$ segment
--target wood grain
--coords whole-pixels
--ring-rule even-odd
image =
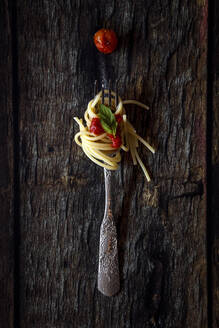
[[[211,270],[212,278],[212,305],[213,327],[219,327],[219,225],[218,221],[219,211],[219,191],[218,187],[219,183],[219,144],[218,140],[219,124],[219,115],[218,111],[219,101],[219,62],[218,58],[219,50],[219,24],[218,20],[219,10],[219,5],[217,1],[215,1],[210,9],[212,10],[212,19],[210,27],[212,47],[209,51],[209,55],[211,66],[209,69],[210,73],[211,89],[210,99],[211,105],[210,109],[211,117],[211,141],[212,139],[211,150],[211,178],[209,192],[209,199],[211,196],[211,202],[209,202],[210,209],[209,210],[209,224],[211,229],[209,231],[211,240],[212,262],[212,272]]]
[[[0,54],[0,110],[0,207],[1,211],[0,220],[0,301],[0,327],[5,328],[13,328],[14,299],[13,295],[14,293],[14,281],[13,277],[14,269],[13,234],[13,119],[12,96],[12,60],[11,37],[11,32],[10,15],[8,5],[8,1],[1,1],[0,6],[0,43],[1,47]]]
[[[207,2],[203,1],[120,1],[18,1],[18,27],[20,102],[21,232],[21,327],[87,327],[124,327],[207,328],[206,246],[206,98]],[[78,129],[72,116],[82,116],[88,102],[92,96],[93,82],[110,76],[113,82],[118,82],[119,92],[123,99],[134,98],[150,105],[150,114],[131,106],[127,109],[128,115],[138,132],[157,148],[156,154],[152,155],[140,147],[140,152],[153,177],[153,183],[147,184],[140,169],[132,166],[130,156],[125,156],[121,168],[114,175],[115,192],[114,196],[115,210],[118,221],[121,278],[122,282],[121,291],[116,297],[107,298],[97,292],[97,276],[99,231],[104,209],[103,171],[88,160],[74,142],[73,138]],[[104,57],[94,48],[92,34],[104,24],[113,28],[119,36],[119,48],[111,55]]]

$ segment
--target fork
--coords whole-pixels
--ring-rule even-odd
[[[98,274],[98,290],[103,294],[107,296],[112,296],[119,292],[120,286],[118,255],[117,236],[116,227],[113,215],[112,206],[112,199],[111,195],[112,191],[111,184],[111,179],[112,171],[108,170],[104,168],[105,192],[105,210],[104,215],[100,229],[99,259]],[[109,81],[108,85],[108,89],[109,107],[111,107],[112,100],[111,97],[111,82]],[[102,84],[102,104],[104,104],[105,100],[104,98],[106,90],[104,84]],[[97,83],[95,80],[94,90],[94,94],[97,95]],[[118,94],[116,89],[115,106],[118,102]]]

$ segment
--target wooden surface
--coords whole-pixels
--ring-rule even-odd
[[[210,74],[210,89],[211,91],[209,99],[212,110],[209,111],[209,122],[210,120],[209,129],[212,131],[209,137],[212,141],[211,146],[211,169],[209,178],[210,182],[210,189],[212,196],[209,203],[210,209],[209,208],[210,227],[211,247],[212,261],[211,265],[212,269],[211,271],[212,285],[212,307],[213,327],[219,327],[219,225],[218,221],[219,213],[219,145],[218,135],[219,129],[219,113],[218,109],[219,103],[219,61],[218,57],[219,51],[219,23],[218,18],[219,8],[219,4],[216,0],[212,5],[212,14],[211,18],[213,23],[210,30],[211,40],[211,47],[209,53],[209,57],[211,65]]]
[[[13,222],[13,211],[14,207],[13,196],[13,115],[12,100],[12,73],[11,36],[10,15],[7,2],[0,4],[0,77],[0,133],[0,207],[1,211],[0,218],[0,325],[2,328],[13,327],[14,299],[14,278],[14,255],[13,232],[14,225]]]
[[[209,309],[207,299],[210,294],[207,271],[206,161],[207,93],[208,1],[125,1],[26,1],[16,0],[17,22],[13,37],[17,42],[16,54],[11,53],[18,61],[14,98],[14,116],[19,120],[13,127],[19,138],[19,154],[15,151],[15,160],[19,159],[19,169],[16,173],[20,185],[15,187],[15,194],[20,191],[19,206],[15,206],[19,221],[19,229],[15,233],[19,246],[15,254],[19,254],[19,276],[15,275],[15,294],[13,299],[13,282],[11,274],[13,270],[12,244],[13,174],[13,146],[12,129],[9,123],[9,132],[3,136],[8,143],[8,155],[2,165],[7,168],[8,175],[4,173],[1,195],[6,195],[7,202],[1,199],[1,203],[8,204],[1,221],[6,229],[0,236],[1,253],[5,255],[4,273],[0,270],[5,291],[1,300],[0,319],[3,327],[13,327],[13,300],[19,307],[19,314],[15,312],[14,327],[31,328],[86,328],[119,327],[206,328],[211,321],[208,317]],[[104,297],[97,290],[97,278],[99,231],[104,209],[103,170],[88,160],[74,141],[74,134],[79,130],[73,119],[73,115],[81,117],[92,95],[94,79],[110,78],[118,85],[120,96],[124,99],[136,99],[150,105],[149,113],[133,106],[127,108],[128,117],[140,134],[156,147],[157,151],[154,156],[141,147],[140,153],[151,172],[154,180],[148,185],[139,167],[133,167],[129,155],[124,155],[120,169],[115,174],[113,180],[115,187],[114,200],[118,231],[121,280],[121,292],[113,298]],[[4,46],[10,55],[0,57],[0,70],[5,74],[4,92],[5,96],[0,98],[4,116],[12,114],[10,39],[5,32],[1,34]],[[114,29],[119,37],[119,47],[113,54],[105,56],[98,53],[93,44],[92,34],[104,24]],[[1,7],[0,15],[7,19],[6,2]],[[7,22],[1,21],[1,25],[7,30]],[[216,136],[217,125],[213,127]]]

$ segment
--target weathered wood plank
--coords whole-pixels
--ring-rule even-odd
[[[212,260],[212,305],[213,327],[219,327],[219,225],[218,221],[219,215],[219,188],[218,190],[219,182],[219,143],[218,138],[219,128],[219,114],[218,110],[219,104],[219,62],[218,58],[219,50],[219,3],[215,1],[210,9],[212,10],[212,21],[209,22],[211,35],[212,46],[209,52],[209,56],[211,65],[210,70],[210,78],[212,82],[210,85],[212,88],[211,92],[213,109],[212,114],[212,127],[211,125],[212,133],[212,152],[211,185],[211,191],[209,187],[209,197],[211,197],[211,210],[208,212],[212,215],[209,218],[210,222],[209,223],[211,229],[210,234],[211,232]]]
[[[102,1],[24,1],[18,0],[19,67],[20,85],[21,226],[21,301],[22,327],[151,327],[207,327],[206,256],[206,192],[205,188],[206,120],[206,56],[207,42],[206,33],[207,3],[203,1],[192,2],[184,1]],[[73,116],[77,115],[81,117],[92,94],[94,80],[103,78],[102,57],[93,46],[92,35],[105,21],[119,34],[119,50],[105,58],[108,74],[113,82],[118,81],[120,95],[124,98],[134,98],[150,104],[150,114],[132,107],[128,108],[128,115],[140,134],[157,146],[157,153],[153,156],[142,149],[142,154],[155,180],[148,186],[140,170],[132,167],[129,156],[125,156],[119,171],[115,173],[114,182],[116,186],[115,207],[118,223],[122,288],[120,294],[113,298],[107,298],[99,294],[96,287],[99,233],[104,201],[102,170],[88,161],[72,140],[77,127],[73,122]],[[161,298],[159,307],[152,296],[157,294]]]
[[[10,17],[8,5],[8,1],[1,1],[0,6],[0,43],[1,47],[0,54],[0,109],[0,207],[1,211],[0,220],[0,301],[0,327],[5,328],[13,328],[14,299],[13,291],[14,283],[13,274],[14,270],[13,233],[13,136],[12,81],[12,63],[11,40],[11,34]]]

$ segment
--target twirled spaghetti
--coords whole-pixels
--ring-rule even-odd
[[[134,100],[130,100],[122,101],[120,97],[118,97],[118,106],[115,105],[115,100],[116,96],[114,92],[111,92],[111,111],[116,115],[122,115],[122,121],[120,124],[120,130],[122,142],[121,146],[116,150],[112,145],[111,140],[106,132],[102,133],[99,135],[94,135],[90,130],[92,119],[98,117],[98,108],[101,104],[102,92],[101,90],[88,104],[84,117],[86,125],[83,124],[83,120],[76,117],[73,117],[80,127],[80,131],[75,136],[75,141],[83,150],[89,159],[98,165],[110,170],[117,170],[119,162],[121,161],[121,156],[120,151],[121,149],[127,152],[130,151],[134,166],[138,163],[141,167],[148,181],[151,181],[148,171],[140,158],[137,149],[139,140],[142,143],[153,153],[155,152],[154,148],[150,145],[142,138],[137,134],[135,129],[127,119],[124,105],[129,104],[134,104],[143,108],[149,109],[146,105]],[[109,99],[108,90],[105,90],[104,95],[104,104],[109,105]]]

